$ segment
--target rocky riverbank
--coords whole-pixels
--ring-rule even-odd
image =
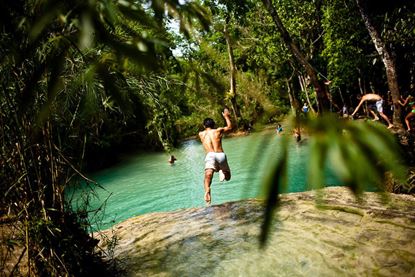
[[[415,197],[408,195],[387,194],[388,202],[382,202],[386,199],[375,193],[365,193],[359,202],[346,188],[335,187],[322,190],[320,194],[323,200],[316,203],[317,192],[294,193],[283,195],[280,208],[276,215],[267,247],[263,251],[258,248],[258,237],[263,215],[262,201],[256,200],[249,200],[227,203],[211,207],[187,209],[174,212],[148,214],[129,219],[101,233],[107,238],[101,240],[101,246],[105,248],[112,237],[118,241],[113,252],[123,276],[335,276],[415,276]]]

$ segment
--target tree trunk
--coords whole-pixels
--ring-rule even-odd
[[[314,115],[316,112],[310,100],[309,93],[307,88],[307,84],[304,77],[300,74],[298,77],[301,89],[305,92],[307,102],[308,106]],[[317,95],[316,96],[317,98]]]
[[[276,10],[272,4],[272,0],[262,0],[263,3],[273,20],[276,26],[278,31],[279,31],[284,42],[297,61],[303,66],[307,74],[310,78],[310,80],[315,89],[317,97],[317,104],[319,113],[323,113],[323,111],[329,109],[329,98],[326,90],[324,86],[318,81],[317,72],[304,56],[299,49],[297,45],[292,39],[289,34],[282,22]]]
[[[286,79],[286,83],[288,92],[291,109],[293,114],[295,115],[296,113],[300,108],[299,100],[295,97],[294,90],[293,90],[289,79]]]
[[[223,33],[224,31],[224,36],[226,41],[229,60],[230,78],[230,100],[232,105],[232,109],[235,116],[237,120],[236,121],[236,125],[242,119],[241,114],[238,106],[236,100],[236,68],[234,60],[233,49],[227,26],[229,25],[225,22]]]
[[[400,98],[400,94],[399,90],[398,79],[396,68],[396,63],[393,55],[387,48],[381,37],[380,32],[376,28],[370,18],[368,12],[367,8],[364,1],[360,0],[356,0],[357,5],[365,25],[371,37],[375,47],[383,62],[385,67],[388,85],[391,94],[394,107],[393,120],[394,125],[400,129],[403,129],[403,125],[401,121],[401,114],[402,112],[401,107],[398,102]]]

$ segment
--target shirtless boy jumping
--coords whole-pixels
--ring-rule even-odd
[[[205,130],[200,132],[199,135],[200,138],[206,153],[205,164],[205,172],[204,183],[205,195],[204,197],[207,204],[210,204],[211,198],[210,188],[214,172],[219,172],[219,180],[221,181],[225,180],[227,181],[231,179],[231,174],[227,159],[222,147],[222,140],[223,134],[230,131],[232,127],[229,110],[225,108],[222,114],[226,121],[226,127],[215,128],[215,124],[214,120],[210,118],[206,118],[203,123]]]
[[[373,110],[374,106],[376,109],[381,117],[388,123],[388,129],[392,128],[394,126],[393,125],[388,118],[383,112],[383,104],[384,100],[381,96],[377,94],[370,93],[362,96],[358,105],[354,111],[351,116],[353,117],[359,109],[364,102],[367,101],[371,102],[375,101],[375,105],[368,110],[372,113],[373,117],[374,115],[374,120],[379,120],[378,116],[376,114]]]

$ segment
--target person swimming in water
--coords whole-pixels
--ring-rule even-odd
[[[211,204],[211,192],[210,188],[214,172],[219,172],[219,180],[222,181],[226,180],[226,181],[230,180],[231,176],[231,172],[228,164],[226,155],[224,152],[222,145],[222,138],[224,133],[228,132],[232,130],[232,124],[230,118],[230,113],[226,107],[222,113],[227,125],[224,127],[215,128],[215,124],[214,120],[210,118],[206,118],[203,123],[205,130],[198,133],[206,154],[205,161],[205,171],[204,184],[205,194],[204,198],[207,204]]]
[[[171,155],[168,161],[171,165],[173,165],[177,159],[176,158],[174,155]]]
[[[283,130],[282,126],[280,125],[282,124],[277,124],[276,130],[277,134],[280,134]]]
[[[294,137],[296,141],[296,142],[300,142],[301,140],[301,133],[299,128],[295,128],[294,131]]]

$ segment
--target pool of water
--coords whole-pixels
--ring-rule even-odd
[[[91,178],[99,183],[100,187],[96,187],[91,195],[91,188],[85,185],[74,188],[67,192],[67,198],[73,199],[72,203],[75,208],[81,207],[86,198],[88,201],[93,230],[105,229],[128,218],[145,213],[164,211],[171,211],[183,208],[200,207],[205,205],[203,184],[204,174],[204,152],[201,143],[195,140],[185,141],[173,154],[178,158],[174,166],[168,163],[169,156],[165,153],[139,153],[126,159],[118,165],[94,174]],[[228,182],[219,183],[218,174],[214,175],[212,186],[212,205],[231,201],[258,197],[262,195],[262,184],[266,175],[270,169],[270,165],[280,154],[282,137],[277,135],[272,129],[241,137],[227,138],[223,139],[223,147],[227,155],[233,178]],[[289,182],[287,192],[307,191],[306,171],[309,154],[307,143],[298,144],[293,141],[289,146],[289,157],[288,170]],[[335,185],[339,183],[332,174],[328,171],[326,175],[326,184]]]

